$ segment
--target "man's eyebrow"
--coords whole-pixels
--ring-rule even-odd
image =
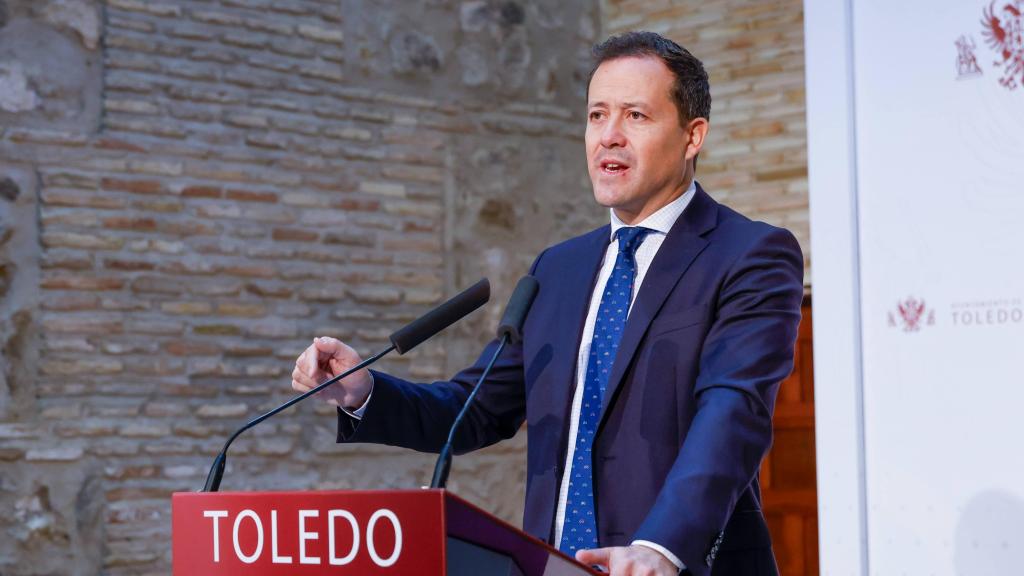
[[[644,102],[624,102],[618,107],[622,109],[633,108],[646,108],[647,106]],[[597,101],[599,102],[588,103],[588,108],[606,108],[610,107],[608,104],[602,101]]]

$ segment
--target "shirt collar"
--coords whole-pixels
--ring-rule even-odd
[[[648,228],[662,234],[667,234],[678,218],[694,197],[696,192],[696,181],[692,180],[687,190],[679,197],[638,223],[636,226]],[[611,238],[614,242],[616,230],[628,226],[616,216],[614,209],[610,209],[611,225]]]

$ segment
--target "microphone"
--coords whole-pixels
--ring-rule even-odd
[[[389,338],[396,350],[401,354],[405,353],[476,309],[488,301],[490,294],[490,285],[488,280],[484,278],[443,304],[435,308],[392,334]]]
[[[326,381],[245,424],[231,435],[211,466],[203,491],[217,493],[224,473],[228,448],[240,434],[301,401],[319,392],[338,381],[372,364],[395,349],[402,355],[480,307],[488,301],[490,296],[490,285],[488,279],[484,278],[469,288],[458,294],[392,334],[389,338],[391,345],[346,371]]]
[[[515,343],[521,342],[523,325],[527,314],[539,289],[539,283],[533,276],[527,275],[519,280],[511,296],[496,333],[500,339],[499,344],[492,357],[479,378],[452,425],[446,442],[439,454],[435,467],[430,488],[444,488],[449,475],[452,461],[452,447],[455,434],[469,407],[505,346],[510,342]]]

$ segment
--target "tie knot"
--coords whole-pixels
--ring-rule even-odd
[[[651,232],[651,229],[640,227],[624,227],[619,229],[616,233],[619,245],[619,252],[624,254],[630,257],[634,256],[635,252],[642,242],[647,233]]]

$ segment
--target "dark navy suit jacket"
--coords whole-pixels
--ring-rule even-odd
[[[771,419],[778,386],[791,372],[802,298],[803,259],[798,244],[788,231],[749,219],[715,202],[699,186],[696,195],[667,235],[649,269],[628,318],[608,384],[593,450],[594,482],[599,542],[603,546],[627,545],[635,539],[654,541],[676,554],[693,574],[750,574],[773,574],[777,572],[761,507],[757,471],[772,441]],[[457,452],[468,452],[513,436],[525,420],[528,426],[528,462],[524,530],[550,542],[565,457],[578,351],[592,291],[611,234],[608,225],[544,250],[531,268],[541,287],[525,323],[523,343],[505,349],[469,412],[455,440]],[[498,343],[490,342],[474,365],[447,381],[420,386],[376,371],[374,391],[361,421],[339,412],[339,441],[382,443],[437,453],[444,444],[450,425]]]

